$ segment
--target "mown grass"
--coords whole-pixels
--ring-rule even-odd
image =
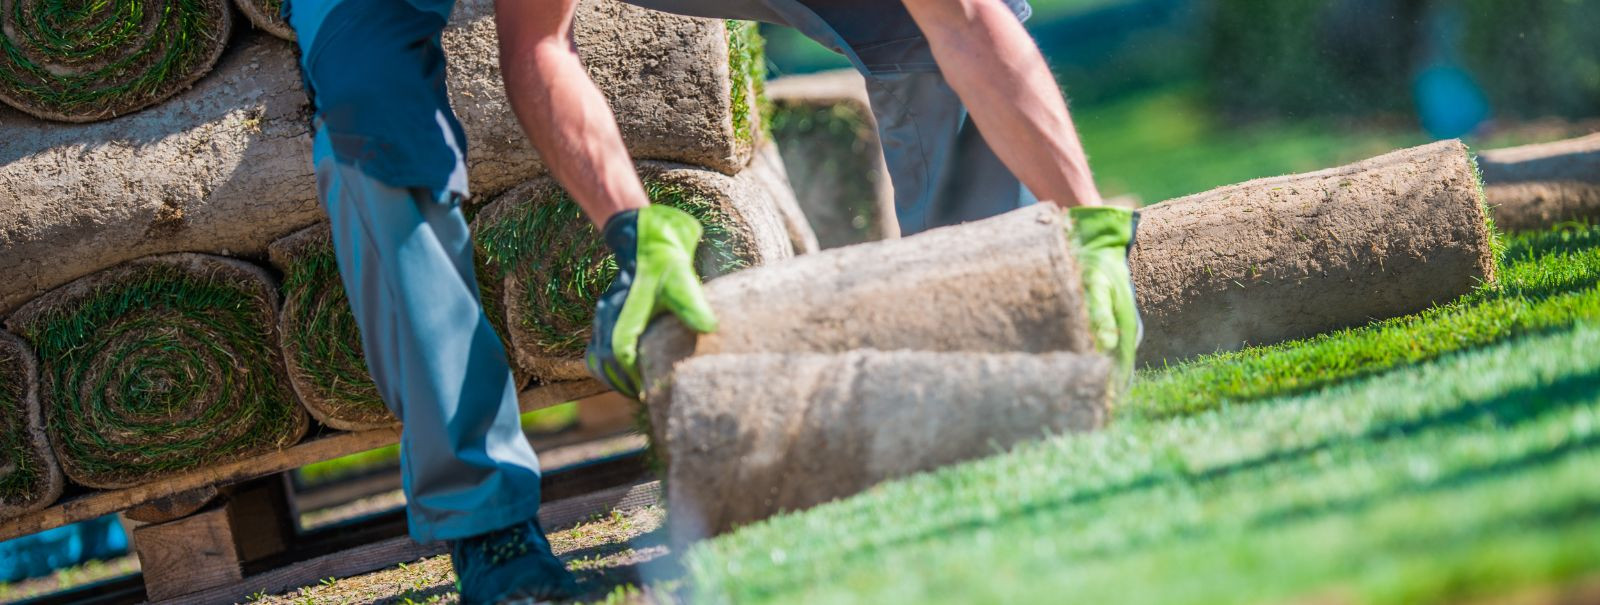
[[[1600,461],[1600,307],[1600,228],[1569,226],[1510,238],[1500,286],[1423,314],[1296,343],[1207,358],[1184,368],[1145,374],[1112,425],[1100,433],[1052,437],[1001,455],[880,486],[859,496],[752,526],[693,548],[685,562],[703,601],[748,603],[921,602],[1245,602],[1320,599],[1342,602],[1435,602],[1498,596],[1533,586],[1562,585],[1600,572],[1600,483],[1593,480]]]

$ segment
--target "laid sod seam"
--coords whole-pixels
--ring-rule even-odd
[[[1294,342],[1210,356],[1169,369],[1144,372],[1120,415],[1156,417],[1179,415],[1272,396],[1299,393],[1531,333],[1566,327],[1580,321],[1600,319],[1600,227],[1573,223],[1552,230],[1504,237],[1499,282],[1484,286],[1458,301],[1417,314]]]
[[[917,602],[1056,602],[1062,594],[1080,602],[1171,603],[1283,601],[1327,596],[1346,602],[1434,602],[1486,597],[1517,589],[1584,578],[1600,567],[1600,485],[1592,477],[1600,462],[1600,355],[1600,324],[1585,323],[1574,330],[1521,338],[1297,398],[1159,420],[1129,419],[1099,434],[1053,438],[992,458],[881,486],[861,496],[758,524],[693,548],[685,562],[704,602],[776,603]]]

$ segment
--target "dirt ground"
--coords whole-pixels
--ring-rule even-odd
[[[572,528],[551,533],[550,539],[556,553],[578,577],[586,593],[576,601],[581,603],[636,604],[672,603],[676,600],[670,592],[677,584],[674,580],[679,574],[675,559],[670,556],[664,526],[665,510],[658,505],[628,513],[616,512]],[[245,602],[270,605],[403,605],[459,602],[454,586],[455,578],[447,554],[402,564],[386,569],[350,578],[325,580],[321,583],[278,595],[255,594]],[[641,589],[646,575],[650,576],[649,587]]]

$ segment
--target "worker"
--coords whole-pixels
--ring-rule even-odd
[[[410,534],[419,541],[449,541],[463,603],[491,603],[562,598],[576,593],[575,581],[553,553],[537,517],[540,484],[537,457],[520,431],[516,393],[505,353],[479,302],[468,228],[459,205],[468,195],[465,135],[448,103],[441,35],[454,0],[288,0],[283,11],[299,40],[303,78],[314,105],[313,159],[320,197],[330,219],[337,261],[361,334],[369,369],[385,402],[402,422],[401,460]],[[911,229],[927,220],[960,128],[963,101],[993,147],[998,162],[1041,199],[1078,209],[1076,239],[1084,262],[1090,300],[1105,300],[1096,314],[1096,340],[1109,351],[1131,351],[1136,341],[1125,253],[1133,222],[1126,210],[1098,213],[1100,200],[1059,89],[1019,19],[1027,10],[1021,0],[852,0],[649,0],[645,5],[686,14],[789,23],[845,54],[868,75],[878,113]],[[692,264],[702,227],[684,212],[649,204],[608,105],[579,60],[570,32],[577,0],[496,0],[502,69],[513,110],[554,177],[568,190],[617,256],[618,278],[599,300],[587,360],[592,372],[622,393],[638,397],[638,338],[652,316],[672,312],[698,332],[717,328]],[[1016,196],[994,210],[1010,209],[1023,200]]]

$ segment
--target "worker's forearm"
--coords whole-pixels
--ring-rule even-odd
[[[607,101],[585,71],[575,50],[565,37],[551,37],[527,44],[509,43],[502,24],[501,66],[510,101],[520,123],[550,171],[574,198],[597,228],[617,212],[645,206],[648,202]]]
[[[927,38],[943,74],[966,106],[984,137],[1000,159],[1037,197],[1064,206],[1099,205],[1101,200],[1062,95],[1039,50],[1010,9],[997,0],[906,0],[906,5]]]

